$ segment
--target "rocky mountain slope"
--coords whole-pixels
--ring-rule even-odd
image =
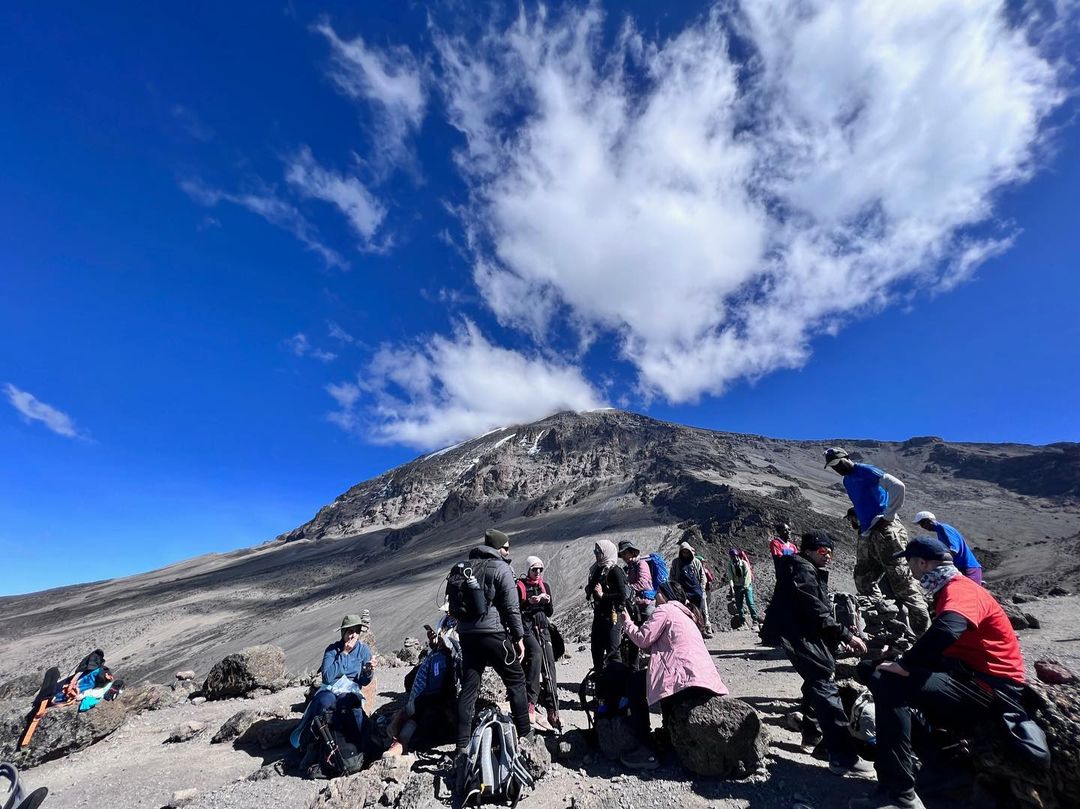
[[[960,528],[986,563],[993,587],[1039,592],[1080,582],[1080,444],[1032,445],[951,444],[931,437],[898,442],[835,439],[799,442],[695,429],[614,410],[559,414],[531,424],[508,427],[422,457],[350,489],[301,526],[257,548],[201,557],[137,576],[0,600],[0,675],[69,664],[97,645],[107,650],[110,662],[130,678],[164,679],[179,667],[203,670],[226,654],[260,642],[284,647],[293,666],[308,659],[313,667],[344,613],[369,608],[379,644],[393,648],[436,616],[444,572],[492,525],[510,533],[516,560],[534,552],[545,559],[557,601],[566,609],[580,602],[580,588],[596,538],[633,538],[642,548],[670,551],[686,529],[699,529],[706,554],[719,560],[730,544],[742,545],[757,562],[765,562],[768,529],[779,518],[799,529],[827,528],[845,543],[839,566],[850,565],[852,533],[840,519],[848,506],[838,477],[820,463],[823,447],[834,444],[901,477],[909,486],[905,517],[924,507]],[[770,565],[758,564],[759,586],[767,591]]]

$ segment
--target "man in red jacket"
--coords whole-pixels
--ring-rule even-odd
[[[998,696],[1022,705],[1024,665],[1019,642],[1004,611],[987,590],[960,573],[953,563],[948,548],[935,537],[919,537],[911,541],[895,558],[905,558],[912,573],[932,603],[933,621],[924,635],[899,660],[880,663],[870,680],[876,711],[877,747],[876,765],[880,794],[850,802],[851,809],[921,809],[924,805],[916,793],[911,741],[912,707],[936,726],[964,729],[990,716]]]

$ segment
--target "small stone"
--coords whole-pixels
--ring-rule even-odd
[[[187,721],[174,728],[170,736],[165,739],[166,743],[179,743],[188,741],[206,730],[207,725],[205,722],[193,721]]]
[[[1027,603],[1036,600],[1036,597],[1032,595],[1024,593],[1014,593],[1011,600],[1017,604]]]
[[[1060,586],[1055,586],[1049,590],[1048,595],[1055,597],[1067,596],[1070,595],[1070,591]]]
[[[199,705],[207,701],[206,697],[201,696],[197,696],[190,699],[190,703],[194,705]]]
[[[193,788],[178,790],[173,793],[168,806],[174,808],[183,806],[195,800],[198,796],[198,790]]]
[[[194,679],[196,673],[192,670],[183,670],[181,671],[177,671],[175,674],[176,679],[181,681],[190,680]]]
[[[1056,685],[1068,684],[1077,682],[1078,678],[1076,674],[1059,662],[1055,660],[1039,660],[1034,663],[1034,669],[1039,680],[1045,683]]]

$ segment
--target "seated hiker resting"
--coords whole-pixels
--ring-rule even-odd
[[[876,706],[877,755],[875,763],[880,791],[873,796],[851,802],[851,807],[872,808],[917,809],[924,806],[916,792],[916,772],[912,751],[912,724],[966,730],[1003,713],[1002,706],[1026,720],[1022,705],[1025,670],[1019,642],[1007,616],[988,591],[956,569],[947,547],[935,537],[919,537],[909,542],[896,558],[906,559],[912,573],[930,599],[934,618],[928,630],[899,660],[880,663],[868,681]],[[937,751],[920,748],[919,755],[925,765],[919,775],[919,789],[933,788],[925,774]]]
[[[307,707],[300,723],[289,738],[293,748],[306,747],[307,753],[302,768],[310,775],[316,777],[338,767],[333,761],[324,761],[327,751],[321,749],[317,723],[323,723],[333,731],[334,738],[346,741],[358,752],[367,749],[368,729],[364,712],[361,688],[371,682],[373,677],[374,661],[369,647],[360,640],[363,619],[358,615],[346,615],[340,624],[341,639],[327,647],[324,653],[321,669],[323,683]]]
[[[663,715],[667,716],[675,701],[691,692],[703,692],[724,696],[729,692],[717,670],[703,639],[701,629],[703,621],[697,609],[683,603],[685,596],[676,582],[665,582],[656,587],[656,608],[652,616],[639,627],[634,624],[628,611],[624,609],[620,616],[622,628],[631,642],[649,656],[644,698],[649,706],[660,705]],[[649,731],[648,711],[635,711],[636,699],[633,694],[629,700],[633,723],[640,742],[646,743]],[[644,766],[643,757],[624,757],[626,766]]]
[[[415,669],[405,707],[395,714],[389,729],[393,742],[384,755],[393,756],[406,754],[411,744],[423,745],[426,739],[439,744],[454,735],[457,710],[457,682],[456,669],[460,661],[460,648],[454,619],[447,615],[441,621],[438,630],[427,626],[429,649]]]

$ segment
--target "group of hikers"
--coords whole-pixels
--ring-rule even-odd
[[[926,743],[928,726],[964,731],[1007,712],[1015,726],[1030,734],[1033,725],[1023,711],[1024,664],[1017,638],[1002,608],[982,585],[981,566],[960,532],[928,511],[918,511],[913,521],[927,533],[910,540],[900,517],[906,489],[897,477],[853,459],[841,448],[828,448],[824,465],[840,475],[852,505],[845,518],[858,533],[853,577],[859,595],[894,599],[911,643],[904,652],[857,664],[858,678],[868,686],[876,711],[874,763],[863,759],[835,680],[837,654],[867,655],[868,646],[858,626],[839,621],[827,583],[836,540],[822,529],[795,535],[785,522],[767,542],[777,581],[761,627],[762,643],[781,648],[802,681],[802,743],[827,758],[830,773],[877,780],[877,791],[849,805],[863,809],[917,809],[923,805],[917,792],[938,789],[932,774],[955,776]],[[406,703],[383,728],[384,744],[375,744],[373,722],[364,711],[363,688],[373,679],[375,660],[361,637],[366,628],[364,616],[347,615],[340,624],[340,638],[324,651],[321,683],[291,741],[306,753],[301,766],[311,775],[353,771],[372,755],[400,755],[420,746],[454,742],[456,762],[476,755],[477,702],[485,669],[492,668],[505,686],[510,710],[499,749],[542,732],[561,730],[555,666],[562,642],[551,622],[555,606],[542,558],[530,555],[520,578],[510,565],[511,538],[494,528],[447,576],[442,618],[427,630],[427,649],[406,682]],[[658,708],[665,720],[680,699],[729,693],[704,641],[712,635],[708,601],[715,582],[711,567],[690,541],[681,541],[674,559],[643,551],[632,541],[596,540],[583,594],[591,610],[591,721],[620,721],[636,744],[619,757],[627,768],[654,768],[659,762],[649,711]],[[734,627],[759,623],[749,554],[732,546],[725,566]],[[85,699],[97,692],[68,677],[49,700]],[[107,675],[101,660],[93,685]]]

